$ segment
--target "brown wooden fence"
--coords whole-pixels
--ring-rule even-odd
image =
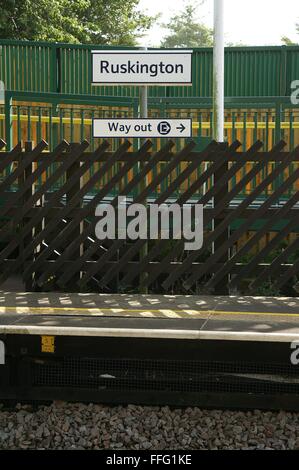
[[[236,151],[242,146],[238,140],[231,145],[212,143],[202,152],[193,151],[195,145],[192,141],[176,154],[172,152],[174,145],[170,140],[157,152],[151,151],[152,143],[148,141],[136,152],[129,152],[130,143],[125,142],[114,152],[109,152],[109,145],[105,142],[94,152],[88,152],[88,142],[70,144],[62,141],[53,152],[45,153],[46,142],[42,141],[34,149],[28,141],[24,152],[19,144],[10,152],[0,152],[0,171],[3,176],[0,188],[0,286],[12,273],[21,273],[28,290],[60,289],[71,291],[90,289],[101,292],[135,292],[146,288],[155,293],[222,293],[234,292],[262,294],[296,293],[297,276],[299,272],[299,221],[298,216],[299,146],[293,152],[284,152],[285,142],[280,142],[269,152],[262,152],[262,142],[258,141],[245,152]],[[204,204],[204,246],[198,251],[184,251],[184,240],[98,240],[95,236],[95,207],[106,200],[116,207],[118,195],[127,196],[130,201],[160,204],[171,201],[182,206],[188,202]],[[88,179],[84,177],[97,162],[97,168]],[[243,189],[255,181],[250,193],[245,194]],[[47,172],[54,162],[55,170]],[[118,171],[111,172],[117,164]],[[266,170],[271,162],[271,171]],[[177,172],[178,165],[183,170]],[[59,180],[64,182],[57,186]]]

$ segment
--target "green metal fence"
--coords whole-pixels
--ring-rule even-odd
[[[86,139],[90,142],[90,149],[94,150],[100,143],[102,139],[93,139],[91,132],[92,119],[98,117],[136,117],[138,112],[138,100],[134,98],[102,97],[89,97],[85,95],[78,95],[74,96],[49,93],[33,94],[35,93],[6,92],[6,105],[0,109],[0,137],[7,141],[7,148],[11,148],[19,141],[31,141],[35,144],[42,139],[48,141],[50,151],[63,139],[71,142]],[[299,106],[291,106],[289,99],[285,97],[279,97],[247,98],[225,98],[225,139],[230,143],[238,139],[242,144],[241,150],[245,151],[258,139],[264,142],[264,151],[270,150],[279,140],[284,139],[288,144],[285,150],[292,150],[299,142]],[[199,99],[193,98],[169,98],[165,99],[150,97],[149,102],[149,116],[154,117],[192,118],[193,139],[198,143],[197,150],[201,150],[212,137],[212,98]],[[185,139],[175,139],[175,150],[182,148],[186,143]],[[110,139],[111,150],[115,150],[119,145],[121,139]],[[154,139],[154,151],[163,145],[164,139]],[[132,139],[132,150],[136,150],[138,143],[137,139]],[[256,177],[246,191],[250,192],[257,182]],[[55,168],[54,164],[43,177],[48,177]],[[281,183],[275,180],[269,192]],[[272,171],[273,164],[269,164],[266,171]],[[184,169],[178,166],[175,171],[180,173]],[[112,172],[117,172],[119,166],[115,165]],[[201,172],[204,167],[199,167],[196,171]],[[289,171],[295,171],[290,166]],[[169,184],[169,180],[162,183]],[[92,167],[92,172],[97,170]]]
[[[44,138],[48,143],[51,151],[62,138],[71,141],[89,140],[92,151],[99,143],[101,139],[92,139],[91,126],[93,117],[136,117],[138,113],[138,88],[125,86],[91,86],[91,70],[90,49],[102,49],[96,46],[0,40],[0,78],[6,85],[5,104],[0,107],[0,137],[6,140],[8,150],[19,141],[31,140],[35,143]],[[227,48],[225,52],[226,81],[225,86],[225,136],[228,143],[237,139],[242,142],[242,150],[247,150],[258,138],[264,142],[264,151],[270,150],[281,138],[287,141],[289,151],[299,144],[299,107],[290,103],[290,82],[299,78],[299,47],[255,47]],[[212,48],[194,49],[192,86],[149,87],[149,116],[154,117],[191,117],[193,121],[193,137],[198,143],[197,151],[203,148],[212,135]],[[176,150],[185,146],[185,139],[176,139]],[[112,150],[119,146],[119,139],[111,139]],[[155,139],[155,150],[161,146],[163,140]],[[136,149],[136,138],[131,149]]]
[[[108,49],[115,50],[121,48],[90,45],[74,45],[70,44],[5,40],[1,39],[0,44],[0,78],[5,84],[7,90],[41,92],[55,92],[73,94],[86,94],[106,96],[118,96],[137,97],[139,88],[122,86],[91,87],[91,69],[90,50],[95,49]],[[299,78],[299,46],[276,46],[272,47],[241,47],[225,48],[225,72],[226,76],[225,91],[225,96],[290,96],[290,82]],[[207,48],[194,49],[193,58],[193,74],[191,87],[150,87],[149,94],[153,97],[208,97],[212,95],[212,48]]]
[[[0,137],[6,140],[8,149],[20,141],[32,140],[37,143],[42,138],[48,142],[51,150],[62,138],[71,141],[88,140],[93,148],[100,143],[99,139],[93,139],[91,132],[93,118],[138,117],[138,98],[102,97],[93,97],[85,95],[68,95],[49,93],[34,93],[12,92],[5,92],[6,102],[0,109]],[[292,105],[287,97],[263,97],[249,98],[245,97],[237,98],[225,98],[225,137],[229,143],[237,139],[242,141],[244,151],[258,139],[264,142],[265,150],[269,150],[277,142],[283,138],[288,144],[288,149],[292,149],[299,144],[299,106]],[[212,98],[156,98],[150,97],[149,102],[149,115],[153,117],[192,118],[192,136],[197,141],[199,146],[206,143],[205,139],[212,138]],[[184,139],[177,139],[177,148],[181,148],[185,143]],[[118,145],[118,139],[110,139],[113,148]],[[161,139],[155,139],[157,149],[161,144]]]
[[[20,141],[32,141],[37,142],[43,139],[47,141],[51,150],[55,147],[58,141],[65,139],[71,142],[85,139],[89,141],[93,149],[99,143],[101,139],[93,139],[91,131],[93,118],[127,118],[134,117],[134,108],[118,108],[102,109],[90,106],[86,107],[75,106],[70,108],[61,106],[41,105],[15,104],[10,107],[10,115],[12,130],[11,146]],[[258,138],[264,142],[265,150],[269,150],[275,142],[282,138],[288,142],[289,148],[293,150],[295,143],[299,144],[299,110],[283,110],[278,117],[274,109],[264,109],[256,111],[232,109],[225,111],[225,137],[227,141],[231,142],[238,138],[242,142],[244,151]],[[192,129],[193,137],[200,145],[200,138],[212,138],[212,110],[169,110],[162,106],[149,108],[149,117],[178,118],[192,118],[193,122]],[[0,108],[0,137],[6,140],[5,129],[5,118],[4,107]],[[113,146],[117,145],[117,139],[111,139]],[[160,139],[155,139],[156,145],[160,146]],[[179,143],[183,139],[177,139]]]

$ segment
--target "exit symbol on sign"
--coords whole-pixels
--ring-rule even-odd
[[[157,127],[158,131],[161,135],[166,135],[170,133],[171,128],[170,124],[166,121],[163,121],[159,123]]]
[[[158,132],[162,135],[168,135],[171,130],[171,126],[168,121],[163,121],[159,123],[157,127]],[[181,133],[187,128],[181,123],[180,125],[176,127],[180,132]]]

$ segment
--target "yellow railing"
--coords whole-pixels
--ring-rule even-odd
[[[29,118],[31,123],[39,123],[37,122],[46,123],[61,124],[71,124],[92,126],[92,119],[88,118],[83,118],[83,119],[76,117],[73,118],[67,117],[52,116],[54,117],[44,116],[30,115],[30,119],[28,115],[24,114],[16,115],[18,114],[11,114],[11,120],[14,121],[29,122]],[[270,129],[272,130],[276,128],[276,123],[273,121],[268,122],[260,121],[234,121],[236,122],[229,121],[225,121],[224,125],[225,129]],[[203,121],[200,123],[196,121],[192,121],[192,129],[211,129],[211,121]],[[279,124],[281,129],[299,129],[299,121],[292,122],[288,121],[283,121]],[[0,120],[5,121],[5,114],[0,114]]]

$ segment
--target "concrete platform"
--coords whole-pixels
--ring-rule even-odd
[[[157,295],[100,294],[34,293],[0,291],[0,334],[17,334],[66,336],[163,338],[178,339],[194,339],[280,342],[291,342],[299,339],[299,298],[248,297],[236,296],[224,297],[169,295],[165,296]]]
[[[0,295],[0,347],[2,343],[2,363],[0,367],[0,400],[25,401],[64,400],[120,404],[125,403],[223,408],[251,408],[299,410],[299,351],[291,343],[299,340],[299,298],[185,296],[79,294],[55,293],[27,293],[1,290]]]

